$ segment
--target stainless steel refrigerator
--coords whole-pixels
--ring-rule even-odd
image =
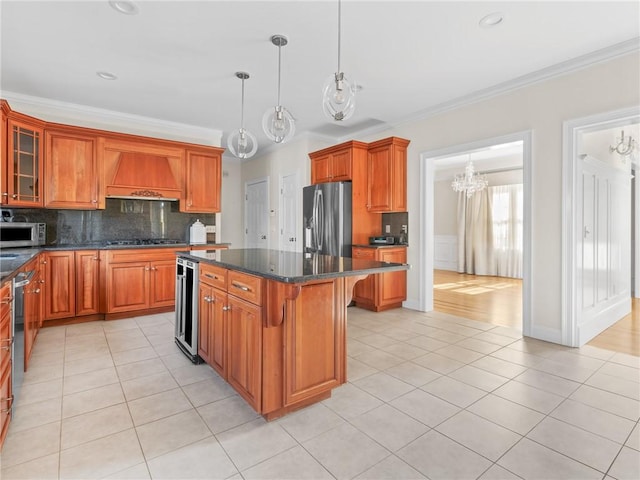
[[[336,256],[351,257],[352,217],[351,209],[352,203],[352,191],[350,182],[332,182],[308,186],[303,188],[303,229],[304,253],[318,253]]]

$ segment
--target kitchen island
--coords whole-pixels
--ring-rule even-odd
[[[369,275],[408,269],[408,265],[351,258],[260,249],[231,249],[233,250],[178,252],[179,256],[199,263],[199,286],[198,355],[210,365],[259,413],[269,420],[279,417],[291,411],[330,397],[332,389],[346,382],[346,335],[347,307],[352,299],[354,285]]]

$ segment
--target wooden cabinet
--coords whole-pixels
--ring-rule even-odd
[[[311,183],[315,184],[327,182],[344,181],[349,181],[353,179],[354,171],[354,156],[359,150],[366,151],[366,143],[351,141],[308,154],[311,160]]]
[[[84,129],[49,129],[45,130],[45,144],[44,167],[46,173],[44,197],[44,206],[48,208],[73,209],[91,210],[105,207],[105,198],[103,190],[102,172],[98,165],[96,151],[97,138],[93,136],[80,134]]]
[[[7,143],[8,117],[9,113],[11,110],[7,102],[3,100],[0,100],[0,204],[5,204],[7,201],[8,193],[7,184],[8,162],[8,147]]]
[[[13,345],[12,330],[12,310],[13,306],[12,287],[11,282],[5,282],[0,288],[0,451],[7,433],[10,420],[10,413],[13,402],[11,387],[11,357]]]
[[[12,384],[11,368],[9,367],[0,372],[0,449],[1,449],[7,434],[11,418],[11,413],[13,405]]]
[[[106,279],[106,291],[107,313],[113,313],[165,307],[174,305],[175,299],[175,255],[176,249],[157,249],[136,249],[114,250],[107,252]]]
[[[199,343],[198,354],[213,368],[257,411],[261,411],[262,373],[262,328],[264,279],[254,276],[202,263],[200,267],[200,282]]]
[[[410,141],[396,137],[391,137],[386,139],[375,142],[369,144],[368,153],[368,190],[367,208],[372,212],[403,212],[407,211],[406,176],[407,168],[406,163],[407,147]]]
[[[196,213],[216,213],[221,211],[221,180],[222,176],[221,163],[222,149],[212,147],[207,149],[186,149],[185,156],[185,178],[183,196],[180,206],[180,211]]]
[[[7,121],[7,133],[6,190],[2,194],[2,203],[12,206],[31,207],[42,207],[44,198],[42,190],[43,168],[42,154],[43,132],[43,123],[35,119],[17,114],[9,114]]]
[[[24,272],[34,272],[29,283],[23,288],[24,300],[23,306],[24,330],[24,370],[27,371],[34,343],[42,323],[43,309],[43,295],[41,279],[40,259],[35,257],[20,269]]]
[[[370,275],[365,279],[358,282],[355,286],[353,299],[359,307],[375,311],[380,311],[402,306],[402,302],[406,299],[406,271],[398,271],[380,274]],[[352,252],[353,257],[393,263],[406,263],[406,246],[371,248],[365,247],[353,247]]]
[[[50,320],[62,318],[73,317],[76,315],[76,289],[75,251],[50,251],[43,254],[45,261],[44,265],[45,277],[45,310],[44,314],[45,320]]]
[[[75,312],[76,316],[80,316],[96,314],[100,313],[100,256],[98,250],[80,250],[75,252],[74,261],[75,259]]]

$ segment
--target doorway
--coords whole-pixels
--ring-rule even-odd
[[[420,200],[423,222],[421,226],[420,239],[420,286],[420,311],[432,311],[434,307],[434,289],[435,245],[434,237],[435,231],[435,207],[434,184],[436,177],[437,161],[450,157],[486,150],[493,146],[521,142],[522,148],[521,162],[522,166],[522,297],[522,331],[525,336],[530,336],[532,327],[530,318],[531,260],[530,245],[531,235],[531,131],[525,131],[498,137],[477,141],[433,151],[421,153],[421,179]]]
[[[269,214],[269,182],[267,178],[246,182],[245,187],[245,248],[268,248]]]
[[[298,172],[280,176],[279,202],[280,204],[279,213],[280,250],[293,252],[302,250],[299,246],[300,228],[298,219],[302,217],[298,202],[299,190]]]
[[[637,191],[634,205],[632,189],[638,182],[632,179],[632,171],[637,170],[638,154],[623,155],[615,151],[624,131],[636,142],[640,133],[640,113],[636,107],[568,121],[563,124],[563,264],[563,344],[577,347],[581,346],[631,313],[634,288],[632,279],[638,279],[638,225]]]

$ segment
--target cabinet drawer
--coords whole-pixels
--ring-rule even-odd
[[[353,258],[373,260],[375,259],[376,249],[372,248],[353,248],[352,250],[352,254]]]
[[[143,262],[147,261],[151,262],[171,259],[175,259],[176,252],[182,249],[147,248],[149,249],[126,249],[112,250],[108,251],[108,262],[113,263]]]
[[[255,276],[235,271],[229,271],[228,276],[228,293],[235,296],[246,300],[257,305],[262,305],[262,299],[263,279]]]
[[[200,263],[199,272],[199,277],[200,281],[206,283],[219,289],[226,290],[227,286],[227,278],[228,270],[223,268],[204,263]]]

